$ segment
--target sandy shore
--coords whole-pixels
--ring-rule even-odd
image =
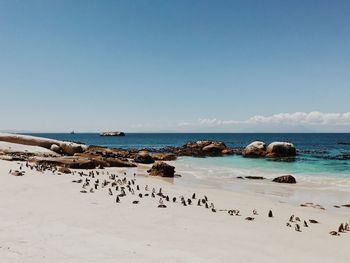
[[[253,193],[245,193],[222,190],[208,186],[188,187],[157,178],[138,175],[134,178],[141,189],[134,195],[127,193],[127,197],[122,197],[120,203],[115,202],[116,192],[113,187],[113,196],[109,195],[108,187],[98,189],[93,193],[81,193],[82,185],[71,181],[82,178],[78,175],[54,175],[50,172],[41,173],[25,168],[26,174],[20,177],[12,176],[7,172],[11,169],[18,169],[19,164],[15,162],[0,161],[0,254],[1,262],[162,262],[343,262],[349,262],[350,254],[348,247],[350,243],[350,231],[339,236],[330,236],[329,231],[337,230],[340,223],[350,222],[350,208],[342,208],[339,212],[302,207],[263,197]],[[197,198],[206,195],[216,208],[216,213],[197,204],[197,199],[193,200],[195,204],[184,206],[180,203],[179,197],[191,198],[194,192]],[[160,187],[165,195],[178,198],[176,203],[164,201],[168,208],[158,208],[159,197],[139,197],[138,193],[150,193],[153,186],[158,193]],[[108,178],[107,172],[117,174],[120,178],[124,177],[123,172],[126,171],[128,180],[134,179],[133,172],[144,173],[142,168],[133,169],[109,168],[97,177],[101,181]],[[294,231],[296,221],[291,223],[293,227],[287,227],[286,224],[292,214],[301,218],[301,232]],[[240,209],[240,216],[229,216],[227,209]],[[316,219],[320,224],[308,223],[309,227],[303,227],[303,220]],[[267,216],[270,208],[274,215],[273,219]],[[248,217],[254,217],[253,221],[244,220]],[[257,209],[258,215],[253,215],[253,209]],[[139,200],[139,204],[131,204],[135,200]],[[148,184],[150,191],[143,190]]]

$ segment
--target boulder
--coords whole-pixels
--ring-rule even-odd
[[[12,171],[11,174],[11,175],[16,176],[23,176],[24,174],[24,172],[22,171],[14,170],[16,171]]]
[[[269,144],[266,150],[266,156],[269,157],[292,157],[296,156],[296,150],[295,146],[291,143],[285,142],[274,142],[270,144]]]
[[[128,161],[129,160],[124,160],[117,158],[105,158],[104,160],[108,163],[110,167],[136,167],[136,164],[133,163]]]
[[[74,143],[72,142],[68,142],[51,139],[39,137],[26,135],[12,134],[4,133],[0,133],[0,141],[8,142],[18,144],[33,146],[37,146],[42,147],[47,149],[51,149],[51,146],[55,144],[61,148],[63,154],[70,155],[74,155],[74,153],[80,153],[84,152],[87,148],[87,146],[83,144]]]
[[[224,142],[218,141],[213,141],[201,140],[199,141],[193,142],[189,142],[181,147],[180,147],[173,149],[173,151],[176,155],[183,156],[205,157],[208,156],[221,156],[227,154],[233,154],[233,151],[224,144]]]
[[[82,157],[70,156],[62,156],[64,157],[50,158],[46,158],[36,157],[29,160],[37,164],[44,165],[49,165],[60,166],[75,169],[93,169],[97,167],[96,163],[92,160],[87,158]]]
[[[216,152],[222,152],[226,147],[227,146],[223,143],[212,143],[202,148],[203,151]]]
[[[71,174],[71,170],[69,168],[65,167],[61,167],[58,169],[58,173],[59,172],[66,174]]]
[[[294,184],[296,183],[296,179],[291,175],[285,175],[283,176],[277,177],[273,179],[273,182],[282,183]]]
[[[138,163],[149,164],[154,163],[154,159],[153,158],[149,153],[148,151],[141,151],[139,152],[138,152],[134,158],[134,161]]]
[[[265,177],[257,176],[245,176],[246,179],[259,180],[263,180],[264,178]]]
[[[154,160],[159,161],[172,161],[177,159],[176,155],[175,154],[167,153],[157,153],[152,156]]]
[[[261,157],[265,156],[266,152],[266,147],[267,149],[266,143],[265,143],[261,141],[254,141],[245,147],[245,148],[242,152],[242,156],[247,157]]]
[[[50,150],[57,153],[61,153],[62,151],[62,149],[56,144],[52,144],[50,148]]]
[[[157,163],[153,164],[152,168],[147,171],[151,176],[155,176],[170,177],[174,177],[175,173],[175,167],[163,162],[155,162]]]

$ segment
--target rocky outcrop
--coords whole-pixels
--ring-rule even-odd
[[[277,177],[273,179],[273,182],[282,183],[294,184],[296,183],[296,179],[291,175],[285,175],[283,176]]]
[[[134,161],[138,163],[149,164],[154,163],[154,159],[153,158],[149,153],[148,151],[141,151],[139,152],[138,152],[134,158]]]
[[[174,177],[175,173],[175,167],[163,162],[155,162],[157,163],[153,164],[152,168],[147,171],[151,176],[155,176],[170,177]]]
[[[53,151],[42,147],[36,146],[25,145],[14,143],[2,141],[0,141],[0,155],[11,155],[36,156],[47,156],[45,157],[52,156],[60,156],[60,155]]]
[[[80,153],[84,152],[87,148],[87,146],[82,144],[75,143],[56,140],[45,138],[26,135],[10,134],[4,133],[0,133],[0,141],[8,142],[18,144],[33,146],[37,146],[52,150],[51,147],[53,147],[53,149],[59,150],[60,153],[68,155],[73,155],[76,153]],[[52,146],[55,145],[57,146]]]
[[[291,143],[285,142],[274,142],[270,144],[269,144],[266,150],[266,156],[269,157],[292,157],[296,156],[296,150],[295,146]]]
[[[229,154],[233,154],[233,151],[229,148],[222,142],[218,141],[211,141],[202,140],[202,141],[190,142],[180,147],[171,149],[173,153],[179,156],[190,156],[197,157],[216,156],[220,156]]]
[[[176,155],[175,154],[167,153],[156,153],[158,154],[153,154],[152,156],[155,161],[172,161],[177,159]]]
[[[261,141],[255,141],[246,146],[245,148],[242,152],[242,156],[247,157],[264,157],[266,154],[266,150],[267,148],[266,143],[265,143]]]

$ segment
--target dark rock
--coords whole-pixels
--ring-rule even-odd
[[[16,176],[23,176],[24,174],[24,172],[16,170],[14,171],[13,172],[12,170],[11,175]]]
[[[285,175],[283,176],[277,177],[273,179],[273,182],[282,183],[294,184],[296,183],[296,179],[291,175]]]
[[[246,179],[261,180],[266,178],[259,176],[245,176]]]
[[[154,163],[154,159],[153,158],[149,153],[148,151],[141,151],[139,152],[138,152],[134,158],[134,161],[138,163],[149,164]]]
[[[269,144],[266,150],[266,156],[269,157],[291,157],[296,156],[296,150],[295,146],[291,143],[285,142],[274,142],[270,144]]]
[[[163,162],[155,162],[157,163],[153,164],[152,168],[147,171],[151,176],[155,176],[170,177],[174,177],[175,173],[175,167]]]
[[[61,167],[58,169],[58,173],[59,172],[66,174],[71,174],[71,170],[69,168],[65,167]]]
[[[157,153],[152,156],[154,160],[159,161],[172,161],[177,159],[176,155],[171,153]]]

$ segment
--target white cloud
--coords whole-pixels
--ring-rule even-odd
[[[316,125],[314,124],[321,125],[350,125],[350,112],[344,113],[324,113],[315,111],[308,113],[303,112],[287,113],[282,113],[276,114],[269,116],[260,116],[258,115],[250,118],[244,122],[248,123],[259,124],[259,123],[272,124],[276,123],[279,124],[287,124],[294,125],[305,124]]]
[[[248,124],[276,124],[299,125],[350,125],[350,112],[342,113],[323,113],[315,111],[308,113],[303,112],[287,113],[280,113],[269,116],[256,115],[246,120],[238,121],[240,120],[220,120],[215,118],[211,119],[198,119],[198,124],[205,126],[221,126],[225,125]]]
[[[182,122],[177,125],[177,130],[219,131],[236,131],[240,132],[251,131],[265,131],[270,132],[289,131],[293,132],[302,131],[328,132],[327,131],[333,132],[335,131],[344,132],[350,132],[350,112],[342,113],[324,113],[316,111],[307,113],[306,112],[284,113],[279,113],[268,116],[256,115],[245,120],[223,120],[215,118],[200,118],[196,121],[192,122]]]

